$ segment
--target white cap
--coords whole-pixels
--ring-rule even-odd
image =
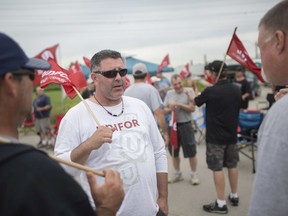
[[[133,66],[132,74],[135,76],[147,74],[148,72],[146,65],[142,63],[138,63]]]
[[[161,79],[155,76],[152,76],[151,78],[151,82],[154,83],[155,82],[159,82]]]

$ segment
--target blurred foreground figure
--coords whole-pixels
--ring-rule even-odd
[[[0,216],[51,216],[62,215],[81,216],[100,215],[110,216],[115,215],[120,206],[124,196],[124,193],[119,173],[109,170],[104,171],[106,176],[105,182],[102,186],[98,186],[95,181],[94,177],[91,173],[87,174],[88,179],[91,189],[92,196],[97,207],[97,214],[93,209],[89,203],[88,198],[77,182],[68,175],[65,172],[58,163],[52,160],[43,152],[37,150],[31,146],[20,144],[18,138],[18,133],[17,129],[24,119],[27,114],[31,112],[34,74],[34,69],[41,69],[43,70],[51,68],[49,62],[37,59],[28,58],[24,52],[16,42],[3,33],[0,33],[0,195]]]
[[[288,125],[288,95],[286,94],[279,100],[275,102],[266,115],[264,120],[261,125],[258,135],[258,143],[257,170],[254,183],[249,211],[249,216],[267,216],[274,215],[281,216],[288,215],[288,209],[286,205],[288,198],[288,180],[287,176],[288,170],[288,135],[287,131]],[[261,20],[259,26],[258,45],[260,49],[262,64],[266,78],[273,85],[288,85],[288,66],[287,62],[288,56],[288,0],[280,2],[267,12]]]

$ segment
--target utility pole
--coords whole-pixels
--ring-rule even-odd
[[[207,56],[208,55],[204,54],[204,65],[207,65]]]

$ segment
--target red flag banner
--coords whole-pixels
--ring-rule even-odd
[[[178,148],[178,140],[177,129],[176,114],[176,110],[173,110],[171,117],[170,126],[171,126],[170,137],[170,141],[171,145],[174,149]]]
[[[188,77],[190,77],[188,76],[192,73],[190,73],[189,64],[187,63],[180,73],[180,76],[184,79]]]
[[[45,88],[47,86],[51,83],[56,83],[62,85],[65,91],[69,98],[73,99],[76,95],[77,94],[73,88],[73,85],[68,75],[69,72],[65,69],[59,66],[54,60],[50,58],[48,61],[49,61],[51,65],[51,69],[49,70],[44,70],[42,74],[40,82],[40,86],[41,88]]]
[[[258,79],[262,82],[264,83],[265,82],[262,76],[261,75],[261,68],[256,65],[252,60],[249,55],[244,46],[236,34],[237,33],[234,33],[230,43],[230,45],[227,51],[227,55],[228,55],[233,59],[238,62],[245,67],[250,71],[255,74]]]
[[[90,63],[90,59],[86,58],[88,57],[83,57],[84,62],[86,66],[90,69],[91,64]]]
[[[169,54],[167,54],[164,58],[161,63],[158,67],[157,72],[161,72],[163,68],[167,67],[170,63],[169,56]]]
[[[125,89],[127,89],[131,84],[130,80],[126,75],[125,77],[125,83],[126,85]]]
[[[69,69],[69,73],[68,75],[70,79],[73,84],[77,89],[77,90],[81,90],[87,86],[87,82],[85,77],[79,66],[78,61],[75,62],[75,63],[71,65]]]
[[[208,71],[204,69],[204,76],[206,81],[211,84],[214,84],[214,82],[211,77],[211,76]]]
[[[57,63],[56,55],[56,51],[59,45],[60,44],[57,44],[53,46],[45,49],[34,57],[37,58],[45,60],[48,60],[50,58],[52,59]],[[35,70],[35,78],[33,82],[34,86],[39,86],[40,84],[41,76],[43,72],[43,70]]]

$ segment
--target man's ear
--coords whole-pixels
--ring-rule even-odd
[[[275,38],[276,42],[275,43],[275,47],[277,51],[278,54],[282,54],[280,53],[284,52],[286,43],[287,43],[287,39],[286,34],[285,32],[281,30],[277,30],[275,33]]]
[[[17,90],[19,86],[19,81],[17,80],[15,80],[14,75],[13,77],[12,73],[6,73],[3,78],[2,82],[3,88],[5,88],[6,93],[11,96],[13,95],[14,97],[17,93]]]

